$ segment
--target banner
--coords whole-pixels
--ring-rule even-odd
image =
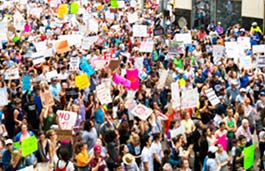
[[[97,97],[99,100],[101,104],[108,104],[112,102],[111,94],[110,92],[110,88],[109,86],[105,86],[107,85],[102,83],[99,85],[97,85],[96,90]]]
[[[22,91],[25,91],[30,90],[31,86],[30,83],[30,79],[31,79],[30,75],[27,74],[23,76],[22,81]]]
[[[64,130],[72,130],[76,123],[77,117],[77,113],[68,111],[59,110],[57,111],[57,115],[59,118],[59,124],[61,129]]]
[[[90,80],[89,82],[88,76],[85,72],[84,74],[79,75],[75,77],[75,81],[76,85],[79,89],[84,89],[88,87],[90,84]]]
[[[225,53],[225,47],[220,45],[213,45],[213,57],[224,57]]]
[[[137,106],[132,109],[131,113],[135,116],[141,119],[141,120],[145,120],[152,114],[153,110],[141,104],[138,104]]]
[[[82,71],[87,73],[89,77],[90,76],[93,75],[95,72],[93,68],[91,66],[87,61],[83,61],[80,65],[80,67]]]
[[[243,151],[244,155],[244,169],[248,169],[252,167],[254,163],[255,157],[255,146],[253,143],[251,146],[245,147]]]
[[[218,138],[218,144],[220,144],[226,152],[227,149],[227,138],[225,133],[224,135]]]
[[[215,92],[212,88],[205,90],[206,95],[208,99],[212,105],[213,106],[214,106],[220,103],[220,100],[217,96]]]
[[[130,88],[131,86],[131,81],[117,74],[114,74],[113,78],[113,82],[114,80],[115,84],[119,84],[125,87],[126,88]]]
[[[51,93],[52,92],[42,92],[40,95],[42,103],[43,106],[46,107],[53,106],[54,104],[54,99]]]
[[[140,86],[140,81],[138,77],[139,74],[138,69],[133,69],[131,70],[127,69],[126,72],[126,78],[131,81],[131,86],[130,88],[134,90],[138,90]]]
[[[36,137],[34,136],[32,136],[28,138],[22,140],[21,142],[22,156],[26,157],[27,156],[38,150],[38,142]]]
[[[197,107],[199,103],[199,95],[196,87],[195,89],[191,89],[182,91],[181,102],[181,108],[184,109],[190,108]]]
[[[19,72],[18,68],[9,68],[11,69],[7,69],[4,74],[5,81],[6,80],[12,80],[19,79],[19,77],[20,79]]]
[[[72,2],[71,5],[70,10],[71,14],[78,14],[79,6],[80,5],[76,2]]]
[[[55,44],[56,52],[60,54],[67,52],[71,50],[68,44],[68,41],[67,40],[63,40],[63,41],[58,42]]]
[[[257,67],[265,67],[265,56],[258,56],[256,62],[257,60]]]
[[[45,57],[43,51],[42,52],[38,52],[32,53],[32,56],[31,57],[34,65],[40,64],[45,62]]]
[[[6,87],[2,87],[1,89],[0,87],[0,98],[1,96],[0,101],[0,107],[6,106],[8,103],[8,97],[7,88]]]
[[[253,53],[265,53],[265,45],[263,44],[261,45],[253,45],[252,48]]]
[[[251,56],[246,56],[244,55],[240,57],[240,69],[244,68],[245,69],[252,69],[253,65],[252,66],[252,61]]]
[[[133,37],[148,37],[147,30],[147,26],[145,25],[133,25]]]
[[[69,70],[71,71],[75,71],[79,70],[79,66],[80,58],[78,57],[70,57],[70,63]]]
[[[157,87],[159,89],[163,89],[165,85],[166,80],[168,75],[168,71],[166,70],[164,70],[160,69],[159,72],[159,79]]]
[[[57,140],[61,141],[64,140],[71,140],[72,138],[72,130],[55,130],[57,138]]]
[[[191,44],[192,42],[192,38],[190,33],[178,33],[180,34],[175,34],[174,39],[174,41],[181,42],[183,42],[185,44]]]
[[[175,83],[171,83],[171,91],[172,103],[172,107],[175,108],[182,106],[179,104],[181,104],[180,101],[180,97],[179,84],[178,82],[173,82]]]
[[[168,48],[169,54],[175,55],[178,54],[183,54],[185,51],[185,47],[183,42],[169,41],[169,46]]]
[[[152,53],[153,52],[154,42],[152,41],[144,41],[143,43],[142,41],[139,49],[139,52],[143,52]]]

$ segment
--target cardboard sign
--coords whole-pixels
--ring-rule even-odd
[[[8,97],[7,88],[6,87],[2,87],[1,89],[0,87],[0,98],[1,96],[0,101],[0,106],[2,107],[7,105],[8,103]]]
[[[72,138],[72,130],[55,130],[57,137],[57,138],[59,141],[66,140],[71,140]]]
[[[110,91],[110,87],[108,86],[105,85],[107,84],[99,84],[101,85],[97,85],[96,89],[97,97],[99,100],[101,104],[108,104],[112,102],[111,94]]]
[[[224,57],[225,49],[225,47],[220,45],[213,45],[213,56],[216,57]]]
[[[37,138],[34,136],[32,136],[28,138],[22,140],[21,144],[22,152],[22,156],[24,156],[24,157],[29,155],[38,150],[38,145]]]
[[[111,61],[110,59],[109,68],[113,71],[115,70],[120,66],[121,60],[112,59]]]
[[[13,68],[15,69],[11,68],[9,70],[8,68],[5,72],[5,76],[4,74],[5,78],[5,80],[12,80],[19,79],[20,78],[19,73],[19,72],[18,68]]]
[[[133,25],[133,37],[148,37],[147,30],[147,26],[145,25]]]
[[[57,42],[55,45],[56,51],[59,55],[60,54],[67,52],[71,50],[68,44],[68,41],[67,40],[63,40],[64,41]]]
[[[75,99],[77,99],[79,95],[79,89],[77,88],[66,88],[65,92],[66,98],[69,102],[70,98]]]
[[[86,73],[79,75],[75,77],[75,81],[76,85],[79,89],[83,89],[87,88],[90,84],[90,82]]]
[[[152,41],[144,41],[143,43],[142,41],[139,49],[140,52],[144,52],[151,53],[153,52],[154,42]]]
[[[214,106],[220,103],[220,101],[218,97],[217,97],[215,92],[211,87],[209,90],[208,88],[205,92],[208,99],[212,105],[213,106]]]
[[[53,106],[54,104],[54,99],[51,93],[52,92],[42,92],[40,95],[42,103],[42,105],[46,107]]]
[[[261,67],[259,68],[264,67],[265,67],[265,56],[258,56],[256,62],[257,60],[257,67]]]
[[[177,82],[173,82],[175,83],[171,83],[171,87],[172,103],[172,107],[175,108],[180,107],[181,102],[180,101],[180,96],[179,87],[179,83]]]
[[[71,71],[75,71],[79,70],[79,66],[80,58],[78,57],[71,57],[70,59],[70,63],[69,70]]]
[[[175,55],[178,54],[183,54],[185,51],[185,47],[183,42],[171,41],[169,41],[169,46],[168,51],[169,49],[169,54]]]
[[[153,110],[141,104],[138,104],[137,106],[132,109],[131,113],[135,116],[141,119],[141,120],[145,120],[152,114]]]
[[[182,91],[181,101],[181,105],[182,109],[186,109],[190,108],[197,107],[199,103],[199,95],[197,89],[188,89],[190,90],[186,90]]]
[[[253,45],[252,48],[253,53],[265,53],[265,45],[263,44],[261,45]]]
[[[175,34],[174,39],[174,41],[181,42],[183,42],[185,44],[191,44],[192,42],[192,38],[190,33],[178,33],[180,34]]]
[[[76,123],[77,117],[77,113],[68,111],[59,110],[58,109],[57,114],[59,118],[59,124],[61,129],[64,130],[72,130]]]
[[[168,71],[166,70],[159,70],[159,81],[157,87],[159,89],[160,89],[164,88],[166,80],[168,75]]]

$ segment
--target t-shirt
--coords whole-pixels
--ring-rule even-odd
[[[160,142],[159,143],[153,142],[152,142],[151,146],[151,150],[154,155],[155,153],[158,154],[160,161],[162,161],[162,146]]]
[[[209,171],[217,171],[218,169],[217,161],[216,160],[212,158],[208,158],[206,165],[206,170]]]
[[[95,128],[93,128],[88,132],[89,131],[84,131],[82,135],[82,140],[86,142],[87,142],[88,148],[88,150],[91,150],[94,146],[96,143],[97,137],[97,133]]]
[[[144,163],[147,162],[148,162],[148,171],[154,171],[153,158],[154,160],[153,154],[151,148],[144,147],[142,151],[142,157],[141,155],[142,163],[142,170],[144,170]]]
[[[74,171],[75,169],[74,164],[70,161],[68,161],[68,164],[64,161],[63,160],[59,160],[57,156],[55,154],[54,161],[57,166],[57,162],[58,164],[58,168],[62,169],[63,168],[64,168],[66,164],[67,164],[66,171]]]

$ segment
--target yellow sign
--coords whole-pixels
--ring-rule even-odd
[[[60,18],[64,18],[64,17],[68,12],[68,5],[66,4],[62,4],[59,6],[58,13],[58,17]]]
[[[76,85],[79,89],[84,89],[90,85],[90,83],[88,77],[86,73],[79,75],[75,77],[75,81]]]

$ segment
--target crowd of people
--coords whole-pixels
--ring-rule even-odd
[[[0,1],[1,31],[6,23],[6,33],[0,33],[1,41],[0,65],[1,103],[0,118],[0,156],[1,170],[10,171],[24,169],[66,171],[160,171],[239,171],[254,169],[254,164],[246,165],[246,160],[255,160],[243,152],[253,145],[260,156],[255,158],[257,170],[264,170],[265,160],[265,92],[264,84],[265,68],[257,62],[264,55],[265,47],[257,52],[253,50],[253,46],[264,45],[265,36],[256,21],[248,28],[242,28],[239,23],[224,29],[221,22],[213,22],[207,27],[189,29],[185,26],[178,26],[171,9],[166,17],[162,15],[154,1],[147,1],[142,4],[135,1],[114,2],[106,1],[39,0],[15,1]],[[248,38],[250,47],[237,47],[244,50],[239,56],[215,55],[214,45],[229,48],[226,42],[237,42],[242,38]],[[191,37],[192,41],[184,44],[182,50],[172,48],[171,42],[180,34]],[[36,137],[37,150],[25,155],[26,150],[22,143],[31,137]],[[59,114],[58,111],[68,111],[71,119],[76,115],[75,123],[69,128],[62,123],[63,114]],[[187,94],[195,101],[195,106],[187,107],[182,100],[186,90],[197,90],[196,94]],[[100,98],[98,87],[102,83],[112,101],[105,102]],[[74,38],[61,50],[53,43],[61,40],[61,36]],[[134,25],[146,26],[146,33],[139,37],[135,35]],[[250,56],[251,60],[247,69],[242,66],[242,56]],[[94,41],[87,47],[83,46],[83,38],[94,37]],[[43,49],[45,57],[38,63],[33,54],[39,53]],[[144,42],[152,42],[151,50],[143,48]],[[212,90],[213,95],[218,102],[214,104],[208,90]],[[137,71],[137,76],[128,77],[130,70]],[[72,58],[77,59],[77,68],[73,69]],[[113,68],[110,64],[114,58],[119,64]],[[144,106],[135,114],[134,110],[140,103]],[[77,82],[77,77],[85,73],[85,79]],[[141,116],[146,114],[145,108],[152,111],[145,118]],[[71,133],[62,137],[61,130]],[[98,61],[104,60],[103,65],[94,64]],[[81,35],[81,44],[76,43]],[[177,83],[177,88],[173,88],[172,83]],[[259,135],[256,142],[254,135]],[[119,76],[120,82],[115,81]],[[42,46],[36,46],[42,42]],[[83,83],[87,79],[89,83]],[[65,6],[67,11],[62,10]],[[176,94],[181,94],[175,98]]]

